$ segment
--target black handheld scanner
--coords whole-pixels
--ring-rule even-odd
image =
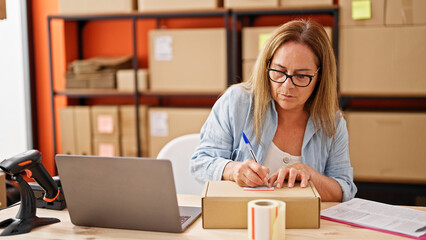
[[[59,190],[57,185],[52,178],[43,165],[41,161],[42,157],[41,153],[37,150],[30,150],[4,160],[0,164],[0,169],[12,176],[20,173],[26,172],[27,176],[34,179],[46,192],[43,198],[45,201],[50,202],[54,201],[59,194]]]

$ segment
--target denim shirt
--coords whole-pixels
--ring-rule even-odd
[[[222,174],[227,163],[231,161],[243,161],[252,158],[242,138],[243,131],[250,140],[259,163],[262,164],[270,147],[278,125],[278,117],[272,97],[267,109],[265,122],[261,136],[261,144],[258,143],[254,130],[253,99],[249,93],[243,90],[241,86],[236,85],[229,88],[215,103],[209,116],[201,130],[200,137],[200,144],[196,149],[190,163],[190,171],[197,180],[202,182],[211,181],[218,181],[222,179]],[[305,130],[301,153],[302,163],[308,165],[320,173],[337,181],[341,187],[343,194],[343,202],[353,198],[357,190],[353,180],[353,170],[351,166],[349,157],[348,136],[346,122],[343,117],[338,120],[337,131],[333,138],[323,137],[322,131],[316,130],[310,116]]]

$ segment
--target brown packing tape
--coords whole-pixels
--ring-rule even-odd
[[[402,0],[401,15],[401,16],[403,19],[403,23],[406,24],[413,24],[413,1],[411,0]]]

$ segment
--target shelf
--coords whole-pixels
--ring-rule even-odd
[[[68,90],[56,91],[54,95],[59,95],[66,96],[72,98],[86,98],[107,97],[134,97],[136,92],[130,91],[120,91],[113,89],[66,89]],[[205,97],[207,98],[218,97],[222,93],[220,92],[178,92],[156,91],[139,91],[138,97],[171,97],[194,98],[201,98]]]

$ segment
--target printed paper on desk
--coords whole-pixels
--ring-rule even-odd
[[[352,199],[352,200],[342,203],[321,211],[321,217],[327,220],[331,220],[357,226],[408,237],[413,237],[418,238],[425,235],[421,238],[426,237],[426,229],[424,228],[426,224],[426,212],[372,201],[356,198]]]
[[[152,112],[150,115],[150,131],[152,136],[156,136],[165,137],[169,135],[168,120],[168,116],[167,112]]]
[[[155,53],[155,60],[160,61],[171,61],[173,57],[173,49],[172,44],[173,40],[171,36],[159,36],[155,38],[155,45],[154,49]]]
[[[97,118],[97,129],[99,133],[106,133],[108,134],[113,133],[114,127],[113,121],[113,117],[110,115],[99,115]]]

